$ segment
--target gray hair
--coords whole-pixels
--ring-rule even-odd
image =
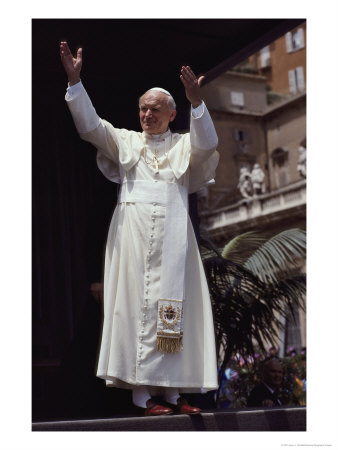
[[[145,92],[154,91],[161,92],[167,95],[168,97],[168,104],[169,110],[176,110],[176,104],[171,94],[166,90],[162,88],[158,87],[154,87]],[[139,98],[139,107],[140,105],[140,101],[144,94]]]

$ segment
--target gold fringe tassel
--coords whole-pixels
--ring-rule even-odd
[[[173,353],[181,351],[183,348],[182,337],[176,338],[157,336],[157,351],[162,352],[169,353]]]

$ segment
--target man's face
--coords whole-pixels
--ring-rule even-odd
[[[276,389],[281,385],[283,377],[283,372],[281,364],[277,362],[271,362],[266,366],[264,374],[264,380],[272,389]]]
[[[161,134],[167,131],[169,123],[173,121],[176,115],[176,110],[169,110],[168,103],[168,96],[162,92],[154,91],[148,91],[141,97],[139,114],[141,127],[147,134]]]

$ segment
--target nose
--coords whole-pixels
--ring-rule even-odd
[[[151,110],[149,109],[148,108],[145,114],[146,118],[147,117],[151,116]]]

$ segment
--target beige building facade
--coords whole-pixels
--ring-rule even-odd
[[[296,28],[291,30],[283,36],[250,57],[245,63],[251,65],[258,70],[258,74],[266,77],[269,89],[273,92],[286,95],[306,90],[306,21]]]
[[[290,228],[306,228],[306,23],[304,23],[231,70],[223,74],[203,87],[204,100],[212,116],[219,139],[220,162],[216,174],[216,183],[201,191],[199,206],[202,225],[219,247],[223,247],[230,239],[243,232],[255,230],[273,235]],[[306,345],[306,331],[305,312],[299,311],[297,323],[288,322],[285,335],[281,336],[283,354],[288,346],[292,345],[299,350]],[[251,194],[243,198],[243,192],[240,188],[240,176],[243,170],[251,173],[257,163],[264,173],[264,190],[258,195]],[[305,261],[299,261],[299,268],[305,272]]]

